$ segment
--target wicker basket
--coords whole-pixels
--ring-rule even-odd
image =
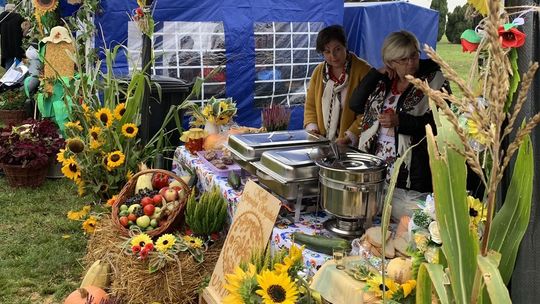
[[[180,202],[180,206],[174,210],[163,224],[155,229],[144,232],[151,237],[157,236],[166,232],[171,228],[182,223],[184,216],[184,210],[186,206],[187,200],[191,192],[189,188],[181,178],[169,171],[158,169],[147,169],[149,170],[144,170],[137,173],[129,180],[117,196],[117,198],[112,207],[112,219],[115,225],[123,236],[129,236],[129,230],[120,224],[118,215],[119,211],[119,207],[123,204],[128,197],[134,194],[136,183],[139,176],[150,173],[161,173],[169,176],[179,182],[186,192],[184,200]]]
[[[4,124],[5,126],[12,125],[17,125],[24,121],[28,116],[25,110],[0,110],[0,122]]]
[[[47,165],[40,168],[24,168],[20,165],[16,165],[2,164],[3,169],[9,185],[12,187],[38,187],[44,183],[46,175],[48,169]]]

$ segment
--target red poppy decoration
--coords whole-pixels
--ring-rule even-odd
[[[522,46],[525,42],[526,34],[525,34],[514,27],[505,30],[504,26],[500,26],[498,30],[499,38],[503,48],[517,48]]]
[[[477,49],[479,45],[478,43],[472,43],[464,39],[461,39],[462,51],[463,52],[475,52]]]
[[[136,15],[140,17],[144,16],[144,11],[143,13],[142,7],[141,9],[140,7],[135,10]]]

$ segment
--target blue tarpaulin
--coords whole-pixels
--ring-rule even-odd
[[[400,30],[408,30],[415,34],[419,41],[421,46],[427,44],[435,48],[437,40],[439,13],[436,11],[405,2],[374,2],[370,3],[346,3],[345,7],[343,24],[348,34],[348,46],[350,50],[376,67],[382,66],[382,61],[381,50],[384,39],[389,33]]]

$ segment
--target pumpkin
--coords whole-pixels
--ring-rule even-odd
[[[102,289],[98,287],[94,286],[87,286],[85,287],[81,287],[74,291],[65,299],[64,304],[99,304],[103,300],[107,300],[108,296],[106,292]],[[91,295],[92,301],[87,303],[87,300]]]
[[[216,150],[220,150],[222,148],[223,144],[227,142],[228,136],[225,134],[211,134],[206,137],[204,141],[203,148],[206,151]]]
[[[389,277],[398,283],[401,284],[405,283],[408,280],[412,279],[412,263],[411,259],[403,258],[404,257],[399,257],[391,260],[388,264],[386,269],[388,277]]]

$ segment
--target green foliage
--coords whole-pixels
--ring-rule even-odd
[[[445,32],[446,28],[446,20],[448,12],[447,1],[448,0],[432,0],[431,3],[430,8],[439,12],[439,17],[438,30],[437,41],[440,41]]]
[[[487,291],[490,299],[492,303],[512,303],[510,298],[509,293],[498,269],[497,270],[498,263],[497,259],[501,258],[499,253],[493,253],[486,256],[478,255],[477,260],[480,272],[483,278],[483,281],[486,286]]]
[[[210,191],[204,192],[197,202],[193,193],[188,200],[186,207],[185,218],[186,216],[186,222],[195,235],[207,236],[215,232],[220,232],[225,223],[227,216],[227,204],[220,192],[219,188],[213,187]]]
[[[446,25],[446,29],[445,33],[448,39],[451,43],[458,44],[460,43],[460,37],[463,32],[467,29],[473,28],[473,21],[466,16],[466,12],[468,7],[468,3],[463,6],[457,6],[452,13],[448,14],[448,20]]]
[[[9,90],[0,94],[0,110],[19,110],[24,109],[26,100],[26,96],[23,90],[17,89],[15,90]]]

